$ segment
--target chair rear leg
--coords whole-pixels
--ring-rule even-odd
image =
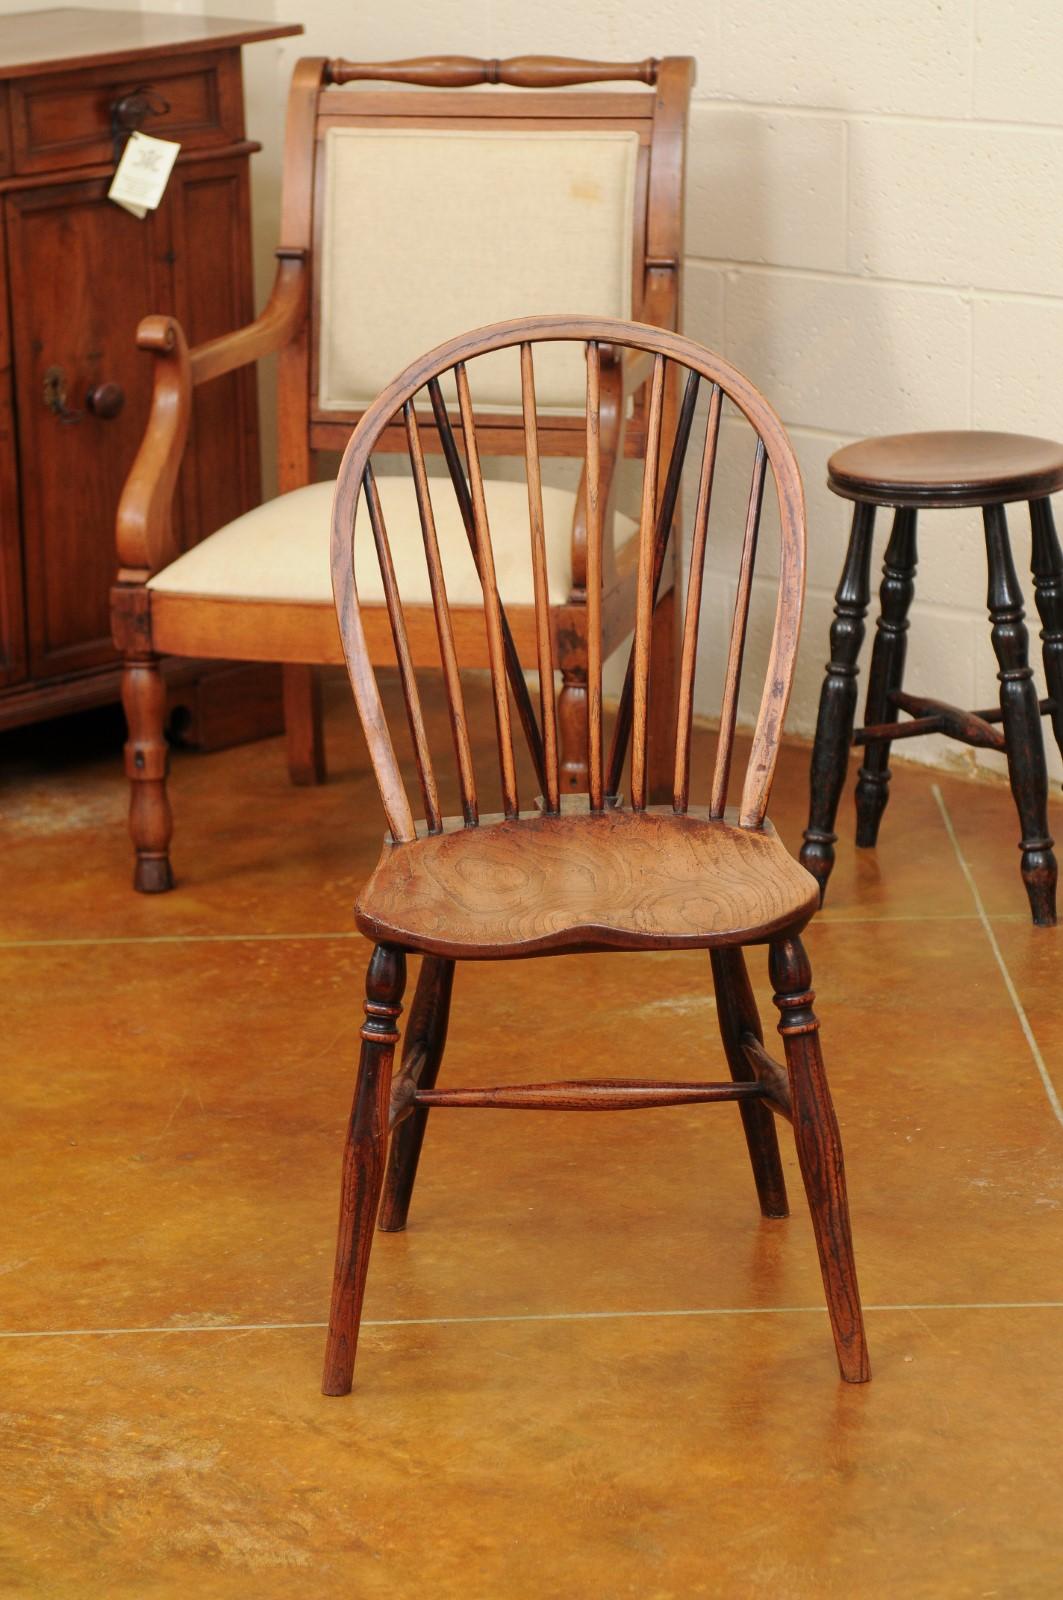
[[[298,786],[314,786],[325,782],[326,768],[322,716],[321,683],[320,672],[311,665],[287,663],[282,667],[283,703],[289,776],[292,783]]]
[[[800,938],[792,937],[771,943],[768,967],[775,990],[774,1002],[780,1012],[779,1031],[783,1037],[791,1090],[794,1137],[815,1233],[827,1303],[841,1375],[848,1383],[864,1382],[871,1378],[853,1250],[840,1135],[825,1074],[818,1034],[819,1023],[812,1008],[811,969]]]
[[[430,1089],[435,1085],[446,1041],[455,965],[454,961],[429,955],[424,956],[405,1032],[401,1069],[395,1079],[391,1098],[393,1118],[401,1115],[392,1137],[383,1198],[378,1225],[382,1231],[400,1231],[405,1228],[428,1117],[428,1108],[417,1106],[402,1116],[409,1095],[417,1088]]]
[[[322,1390],[325,1395],[344,1395],[350,1391],[371,1245],[387,1155],[388,1108],[394,1050],[399,1037],[396,1029],[405,983],[405,954],[400,948],[377,945],[370,960],[366,983],[365,1022],[362,1027],[359,1070],[344,1155],[337,1246]]]
[[[150,895],[170,891],[175,884],[168,852],[172,833],[172,815],[167,793],[169,751],[165,735],[167,691],[156,655],[125,658],[121,695],[129,733],[125,747],[125,770],[130,782],[129,826],[135,852],[134,889]]]
[[[763,1034],[742,952],[739,948],[710,949],[720,1032],[732,1079],[737,1082],[755,1081],[755,1076],[742,1047],[742,1035],[750,1031],[763,1043]],[[766,1105],[752,1101],[740,1101],[739,1107],[762,1215],[771,1218],[785,1218],[789,1212],[774,1115]]]

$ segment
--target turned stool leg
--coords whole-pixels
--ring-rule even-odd
[[[350,1391],[370,1252],[386,1161],[392,1059],[399,1036],[396,1029],[405,983],[405,953],[396,947],[377,945],[370,960],[366,983],[365,1022],[362,1027],[359,1071],[344,1154],[339,1225],[322,1390],[325,1395],[344,1395]]]
[[[833,866],[837,836],[833,828],[847,770],[857,702],[858,657],[865,636],[865,620],[870,598],[870,565],[875,506],[857,502],[845,562],[835,598],[834,620],[830,632],[831,657],[821,693],[810,775],[810,812],[799,861],[819,882],[821,904]]]
[[[169,751],[164,732],[167,694],[157,655],[127,658],[124,664],[121,692],[129,736],[125,745],[125,769],[131,785],[130,794],[129,828],[135,850],[134,889],[147,895],[172,890],[174,882],[168,851],[172,834],[172,816],[167,793]]]
[[[907,642],[908,614],[914,594],[916,562],[916,512],[909,508],[897,508],[885,556],[880,594],[880,610],[869,673],[865,718],[867,726],[897,721],[897,712],[889,697],[902,686]],[[875,846],[881,821],[888,800],[890,741],[883,740],[867,745],[856,788],[857,829],[856,842],[859,847]]]
[[[408,1096],[418,1089],[431,1090],[435,1085],[445,1046],[455,967],[455,961],[427,954],[423,959],[405,1033],[401,1069],[395,1078],[391,1096],[393,1116],[403,1116],[393,1130],[384,1194],[377,1226],[383,1231],[400,1231],[405,1228],[428,1117],[428,1107],[418,1105],[407,1111]]]
[[[1036,926],[1054,926],[1057,866],[1048,829],[1047,805],[1048,783],[1038,698],[1028,657],[1028,634],[1024,618],[1023,601],[1011,553],[1005,511],[1001,504],[983,508],[989,574],[988,607],[992,625],[992,641],[999,667],[1000,701],[1010,780],[1022,831],[1022,873]]]
[[[854,1257],[840,1136],[824,1069],[818,1034],[819,1023],[812,1008],[811,969],[800,938],[789,938],[770,945],[769,966],[790,1081],[795,1142],[817,1244],[823,1282],[841,1375],[848,1383],[864,1382],[871,1378]]]
[[[1030,503],[1032,539],[1032,564],[1036,603],[1042,626],[1041,636],[1044,668],[1048,695],[1054,702],[1051,718],[1057,744],[1063,753],[1063,556],[1056,530],[1050,501],[1046,498]]]

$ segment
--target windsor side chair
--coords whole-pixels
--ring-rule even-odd
[[[330,455],[342,450],[365,407],[400,366],[459,326],[563,306],[679,329],[685,134],[694,63],[688,56],[610,63],[530,56],[500,61],[457,57],[370,63],[312,58],[297,63],[289,96],[277,276],[271,300],[256,323],[189,350],[176,318],[156,315],[140,324],[138,342],[155,360],[154,408],[116,517],[119,574],[112,595],[112,630],[122,657],[135,889],[156,894],[173,886],[161,656],[282,662],[290,775],[300,784],[322,781],[324,766],[317,667],[342,661],[329,576]],[[194,388],[278,353],[278,494],[182,553],[174,538],[171,507],[189,429]],[[562,785],[586,788],[585,497],[581,481],[583,373],[562,362],[542,371],[540,449],[554,459],[543,483],[549,599],[558,612]],[[381,482],[400,577],[413,562],[406,600],[424,614],[411,622],[411,651],[423,666],[422,640],[434,635],[412,482],[399,472]],[[635,582],[636,525],[612,492],[605,497],[603,637],[607,654],[622,646]],[[521,449],[519,392],[505,370],[482,390],[478,424],[482,456],[505,457]],[[671,566],[662,583],[652,631],[662,715],[672,701],[677,635]],[[507,658],[518,710],[531,737],[534,721],[515,659],[534,639],[532,596],[515,591],[508,612]],[[602,376],[612,407],[629,411],[622,449],[637,458],[645,445],[645,402],[620,366]],[[496,527],[520,527],[522,493],[500,462],[485,491]],[[666,793],[670,729],[650,751],[652,783]],[[446,453],[446,436],[427,418],[422,430],[426,453]],[[406,453],[404,433],[386,429],[378,448]],[[382,590],[367,575],[362,602],[385,608]],[[663,433],[673,425],[675,395],[667,393]],[[464,537],[453,521],[440,537]]]
[[[604,1110],[737,1100],[763,1215],[782,1218],[788,1209],[773,1115],[790,1119],[814,1227],[841,1375],[852,1383],[869,1377],[838,1130],[824,1073],[808,961],[799,936],[817,904],[817,884],[787,853],[765,816],[793,669],[804,584],[804,508],[798,467],[782,424],[750,383],[730,365],[679,335],[617,320],[544,316],[497,324],[450,341],[409,366],[368,409],[345,452],[333,509],[332,577],[343,646],[389,827],[381,859],[357,901],[356,924],[376,945],[369,963],[359,1071],[344,1158],[339,1231],[324,1377],[325,1394],[349,1392],[374,1222],[386,1231],[404,1228],[429,1107]],[[592,950],[645,950],[708,949],[730,1082],[598,1080],[466,1088],[437,1088],[456,962]],[[579,799],[562,793],[556,696],[557,638],[548,598],[535,371],[558,343],[585,354],[587,507],[588,789]],[[470,368],[505,359],[519,370],[527,502],[525,537],[535,599],[535,646],[541,720],[542,792],[534,807],[521,808],[505,655],[506,615],[482,474]],[[632,649],[608,752],[602,706],[603,497],[607,351],[635,364],[649,384]],[[736,410],[753,462],[709,805],[691,804],[691,727],[709,513],[724,401]],[[382,437],[401,424],[407,438],[457,770],[461,815],[444,817],[373,456]],[[652,623],[684,462],[695,427],[699,388],[708,393],[683,625],[671,806],[649,805],[647,762]],[[774,632],[739,806],[726,807],[765,477],[770,466],[780,511],[781,553]],[[487,637],[498,748],[502,813],[481,815],[462,686],[462,658],[477,630]],[[378,612],[358,602],[375,554],[423,804],[424,822],[416,823],[371,663],[380,655]],[[766,1050],[741,948],[767,943],[786,1067]],[[449,432],[446,393],[455,395],[463,452],[451,434],[449,487],[428,479],[421,436],[427,415]],[[423,957],[400,1067],[391,1077],[408,952]],[[450,604],[446,555],[471,562],[482,594],[477,607]],[[456,498],[468,548],[444,552],[438,531],[442,490]],[[661,450],[664,398],[670,374],[684,378],[675,438]],[[630,745],[629,804],[620,794]],[[372,541],[355,520],[363,501]]]

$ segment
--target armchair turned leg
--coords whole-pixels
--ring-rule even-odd
[[[320,673],[311,665],[288,663],[282,667],[283,703],[289,776],[292,783],[298,786],[315,786],[325,782],[326,768],[323,732]]]
[[[736,1082],[754,1081],[755,1077],[742,1048],[743,1033],[750,1032],[762,1042],[763,1036],[756,1005],[741,949],[724,947],[710,950],[720,1032],[732,1078]],[[762,1215],[768,1218],[786,1218],[789,1212],[774,1115],[764,1102],[742,1100],[739,1107]]]
[[[434,1088],[445,1048],[455,967],[454,961],[426,954],[422,964],[405,1032],[401,1069],[394,1082],[392,1102],[400,1091]],[[404,1230],[428,1119],[428,1107],[415,1106],[394,1129],[378,1226],[385,1233]]]
[[[860,502],[855,507],[848,550],[835,598],[834,617],[830,632],[830,659],[822,687],[810,771],[810,810],[799,862],[819,883],[821,904],[834,863],[836,841],[835,820],[847,773],[857,702],[858,659],[865,635],[865,620],[870,598],[870,566],[875,507]]]
[[[168,851],[172,834],[172,815],[167,793],[169,751],[165,736],[166,688],[156,655],[126,659],[123,670],[122,699],[129,734],[125,746],[125,770],[130,782],[129,828],[135,851],[134,889],[148,895],[172,890],[174,882]]]
[[[813,1223],[827,1303],[841,1375],[849,1383],[866,1382],[871,1377],[853,1252],[841,1140],[824,1069],[818,1033],[819,1024],[812,1007],[811,968],[799,937],[774,942],[770,947],[769,966],[791,1088],[793,1126],[798,1158]]]
[[[342,1396],[350,1392],[370,1253],[386,1163],[391,1072],[406,974],[405,953],[397,947],[377,945],[370,960],[366,982],[365,1022],[362,1027],[359,1071],[344,1153],[339,1224],[322,1391],[325,1395]]]

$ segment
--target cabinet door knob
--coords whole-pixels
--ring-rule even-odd
[[[90,389],[86,396],[86,406],[91,413],[102,420],[109,420],[117,416],[123,407],[125,399],[124,390],[115,382],[104,382]]]

